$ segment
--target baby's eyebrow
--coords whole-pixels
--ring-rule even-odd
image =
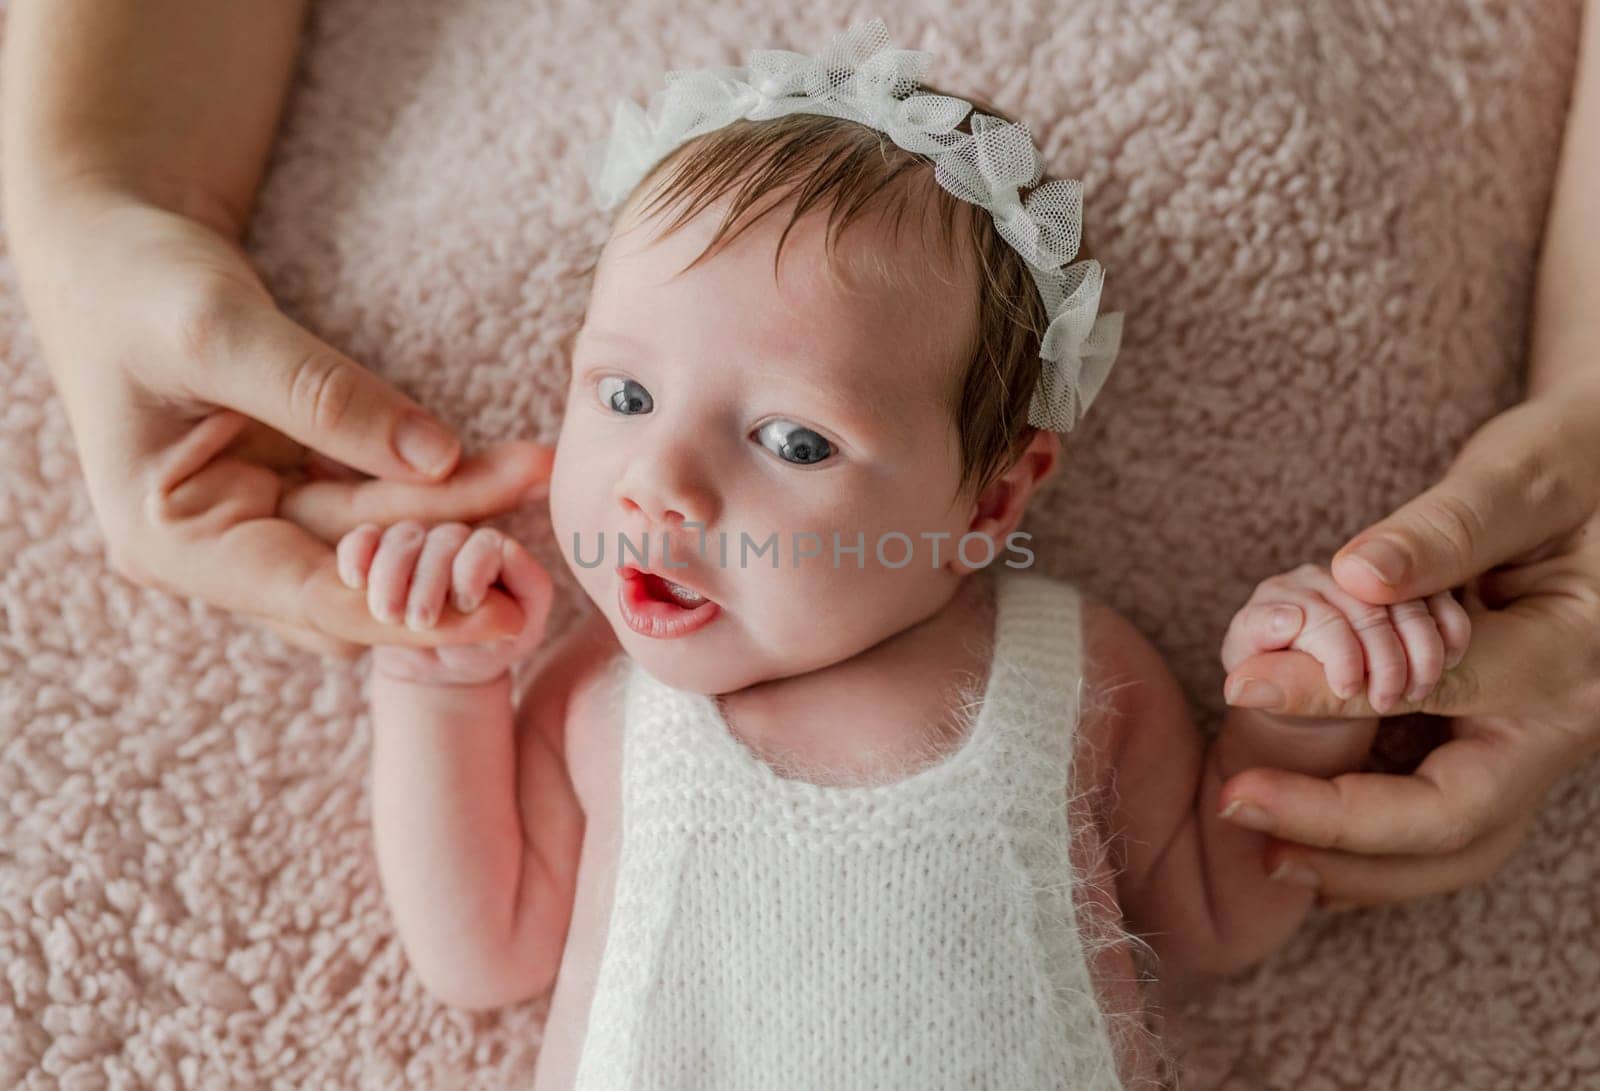
[[[648,347],[640,340],[630,335],[610,330],[584,326],[579,331],[577,336],[579,340],[589,341],[598,340],[618,343],[642,350]]]
[[[762,371],[785,385],[802,386],[819,396],[829,419],[841,419],[851,424],[854,430],[880,435],[898,432],[898,421],[903,412],[919,400],[918,393],[892,383],[861,390],[834,388],[807,378],[798,363],[785,358],[771,358],[761,361],[768,365]],[[583,327],[578,335],[581,340],[610,342],[641,351],[650,351],[650,346],[640,338],[615,330],[596,327]]]

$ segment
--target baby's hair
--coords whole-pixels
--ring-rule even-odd
[[[679,204],[679,213],[660,232],[668,236],[731,192],[734,198],[715,235],[685,271],[710,255],[725,236],[729,240],[792,198],[791,214],[774,254],[775,276],[788,231],[811,207],[821,204],[830,211],[824,242],[831,274],[836,271],[836,237],[867,210],[893,214],[896,239],[905,214],[936,210],[944,255],[958,264],[964,245],[979,271],[976,336],[955,355],[944,399],[958,432],[962,465],[956,495],[974,498],[1014,463],[1038,430],[1027,423],[1030,401],[1041,376],[1040,348],[1049,315],[1023,259],[998,233],[990,213],[952,195],[935,181],[932,157],[900,148],[883,133],[853,121],[822,115],[794,113],[766,120],[740,119],[687,141],[652,167],[623,204],[617,220],[648,195],[644,215]],[[977,112],[1014,122],[983,100],[965,94]],[[735,228],[738,218],[768,195],[777,198]],[[931,94],[950,94],[924,82],[919,90]],[[1075,260],[1091,257],[1085,242]],[[957,129],[970,133],[970,114]],[[879,261],[876,267],[887,273],[891,264]]]

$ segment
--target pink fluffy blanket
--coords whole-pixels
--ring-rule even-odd
[[[1108,271],[1107,308],[1127,313],[1125,349],[1088,421],[1070,440],[1066,472],[1030,519],[1040,565],[1120,608],[1167,653],[1208,731],[1221,714],[1219,646],[1226,622],[1259,578],[1309,559],[1326,559],[1347,537],[1437,480],[1474,427],[1519,396],[1532,276],[1574,67],[1576,1],[1397,0],[1304,4],[1259,0],[1094,0],[1011,6],[947,0],[887,14],[895,44],[932,50],[934,83],[987,97],[1032,124],[1053,173],[1085,179],[1089,228]],[[439,1006],[410,975],[382,900],[368,825],[369,737],[359,669],[301,653],[221,612],[128,585],[108,571],[61,414],[7,265],[0,269],[0,1087],[508,1087],[525,1085],[541,1040],[542,1004],[475,1016]],[[750,0],[684,5],[326,0],[317,4],[249,245],[286,310],[434,407],[470,443],[556,436],[566,377],[559,341],[580,319],[583,285],[573,277],[604,235],[574,153],[604,132],[617,94],[643,99],[669,67],[740,63],[749,47],[815,48],[861,13],[832,0],[790,11]],[[1600,1086],[1599,768],[1563,780],[1519,853],[1488,887],[1384,910],[1317,917],[1269,963],[1222,986],[1174,1023],[1190,1086],[1478,1088]],[[517,526],[562,580],[568,619],[574,586],[534,523]]]

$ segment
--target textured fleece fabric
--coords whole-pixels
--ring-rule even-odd
[[[1227,621],[1261,577],[1316,559],[1437,480],[1477,425],[1520,398],[1533,275],[1571,87],[1579,14],[1577,0],[1375,0],[1298,4],[1266,0],[1092,0],[1004,5],[958,0],[865,11],[831,0],[790,9],[759,3],[324,0],[311,6],[307,36],[248,244],[284,309],[436,410],[473,446],[513,436],[555,441],[567,374],[559,343],[583,312],[582,268],[604,236],[573,154],[605,131],[618,93],[643,101],[667,68],[740,63],[751,47],[816,48],[854,19],[883,13],[896,45],[933,50],[932,83],[985,97],[1032,125],[1052,174],[1085,180],[1088,235],[1108,270],[1105,307],[1127,313],[1123,355],[1028,522],[1039,567],[1120,609],[1166,653],[1207,732],[1221,713],[1219,647]],[[436,1004],[408,970],[380,892],[371,839],[362,666],[320,660],[217,610],[126,584],[107,568],[72,446],[7,263],[0,263],[0,1033],[0,1087],[512,1087],[526,1084],[540,1040],[541,1001],[476,1015]],[[1559,782],[1520,851],[1487,887],[1372,912],[1316,915],[1286,948],[1174,1019],[1190,1087],[1590,1087],[1600,1080],[1599,767]],[[538,514],[501,522],[530,539],[565,593],[552,623],[570,622],[577,593]],[[1385,725],[1397,761],[1441,722],[1416,716]]]

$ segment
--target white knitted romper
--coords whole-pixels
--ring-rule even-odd
[[[1112,1089],[1120,1087],[1104,1018],[1095,1000],[1071,900],[1067,792],[1068,764],[1078,717],[1082,643],[1078,593],[1071,586],[1029,571],[997,570],[996,634],[987,690],[973,726],[955,753],[899,782],[870,786],[823,786],[780,777],[730,734],[713,698],[666,687],[633,663],[628,668],[622,762],[622,837],[613,908],[575,1085],[581,1091],[785,1091],[789,1089]]]

